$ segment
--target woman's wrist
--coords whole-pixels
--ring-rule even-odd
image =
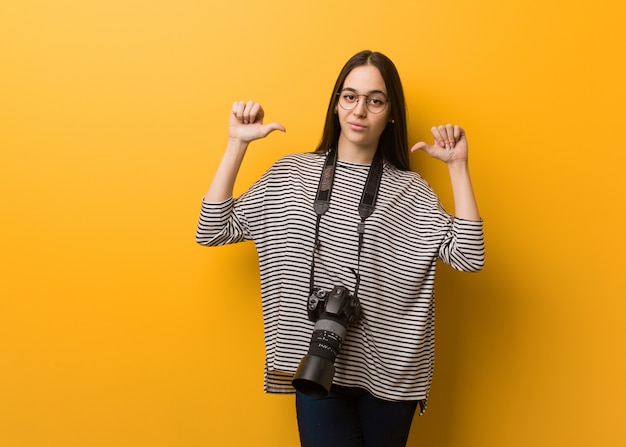
[[[446,163],[448,168],[450,175],[461,174],[469,174],[469,165],[467,160],[457,160]]]
[[[226,150],[228,151],[245,152],[249,144],[249,142],[241,140],[241,139],[233,137],[229,137],[228,139],[227,146]]]

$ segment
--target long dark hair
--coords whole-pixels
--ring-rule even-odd
[[[329,103],[321,141],[314,153],[324,154],[328,149],[337,147],[341,129],[336,111],[338,99],[337,93],[341,91],[346,78],[354,68],[365,65],[371,65],[378,68],[382,76],[386,86],[391,109],[389,117],[390,121],[381,135],[378,145],[378,150],[382,153],[384,160],[401,170],[410,170],[409,150],[408,143],[405,100],[401,81],[396,67],[388,57],[380,53],[366,50],[356,54],[345,64],[336,81]]]

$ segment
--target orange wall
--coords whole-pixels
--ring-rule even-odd
[[[323,0],[306,4],[283,0],[261,2],[28,0],[0,5],[0,167],[2,262],[0,288],[0,445],[8,447],[106,447],[295,446],[298,441],[292,397],[263,395],[263,349],[257,265],[252,244],[206,250],[194,244],[194,230],[201,200],[225,144],[227,116],[232,100],[253,98],[265,104],[269,120],[282,122],[289,130],[256,144],[247,157],[237,188],[240,193],[278,157],[289,152],[311,150],[319,138],[328,95],[341,65],[355,52],[368,47],[388,54],[400,69],[408,98],[412,142],[428,137],[429,126],[450,121],[464,125],[469,135],[473,176],[487,233],[488,265],[479,275],[459,274],[442,265],[438,282],[438,352],[436,375],[428,413],[415,421],[409,446],[461,447],[626,445],[623,404],[626,398],[624,249],[624,104],[626,100],[624,57],[624,2],[452,0],[343,3]],[[452,206],[444,167],[418,153],[413,164],[434,186],[446,206]]]

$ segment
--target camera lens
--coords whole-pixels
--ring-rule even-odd
[[[316,324],[311,339],[308,353],[301,361],[292,383],[297,390],[303,393],[316,398],[326,397],[330,390],[335,371],[334,362],[339,352],[346,333],[345,323],[340,319],[324,314]]]

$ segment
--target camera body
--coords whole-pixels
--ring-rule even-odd
[[[334,362],[339,353],[349,325],[357,321],[361,314],[361,307],[357,297],[350,293],[348,289],[342,286],[335,286],[330,292],[320,289],[314,289],[307,302],[307,310],[309,320],[316,322],[311,339],[308,353],[302,359],[292,382],[293,386],[300,392],[316,398],[326,397],[330,390],[335,371]]]
[[[361,308],[358,299],[351,294],[348,289],[342,286],[336,286],[329,292],[323,289],[318,288],[314,289],[309,298],[307,306],[308,317],[310,321],[317,322],[322,316],[324,312],[338,318],[342,318],[349,324],[357,321],[360,317]]]

